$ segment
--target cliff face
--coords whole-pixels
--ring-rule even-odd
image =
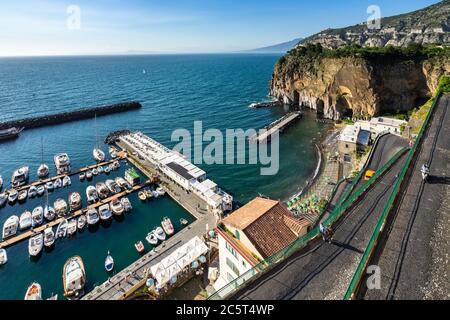
[[[450,57],[438,57],[420,61],[412,60],[397,62],[351,57],[335,58],[323,57],[297,67],[293,70],[288,70],[280,64],[276,65],[271,83],[271,94],[286,103],[308,107],[314,109],[319,113],[323,113],[324,117],[336,120],[344,117],[367,118],[389,111],[405,111],[417,106],[420,100],[425,98],[436,89],[440,76],[450,73]]]

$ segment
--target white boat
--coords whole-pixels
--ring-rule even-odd
[[[110,192],[113,194],[119,193],[121,191],[120,187],[116,184],[114,180],[110,179],[107,179],[105,183]]]
[[[30,211],[25,211],[20,215],[19,224],[19,229],[22,231],[31,227],[32,225],[32,215]]]
[[[150,244],[154,246],[158,244],[158,238],[156,236],[154,231],[152,231],[148,233],[146,237],[146,241]]]
[[[30,198],[34,198],[36,197],[38,193],[37,191],[37,187],[35,186],[31,186],[28,191],[28,197]]]
[[[110,205],[108,203],[99,207],[99,213],[100,219],[105,221],[106,220],[110,219],[112,217],[112,213],[110,209]]]
[[[57,171],[58,174],[69,174],[71,171],[71,165],[69,157],[67,154],[68,153],[62,153],[54,156],[54,161]]]
[[[166,217],[165,216],[161,223],[163,229],[165,233],[169,236],[173,234],[174,232],[174,228],[171,222],[170,218]]]
[[[130,201],[127,197],[123,197],[121,200],[121,202],[124,208],[125,212],[128,212],[132,210],[132,206]]]
[[[80,193],[76,192],[73,192],[69,194],[69,206],[72,211],[75,211],[81,209],[82,205],[82,199]]]
[[[111,272],[113,270],[114,266],[114,262],[113,258],[110,254],[109,250],[106,259],[104,265],[107,272]]]
[[[43,246],[43,234],[41,233],[39,233],[29,239],[28,251],[30,256],[33,257],[37,256],[42,250]]]
[[[99,173],[97,169],[95,168],[93,168],[92,171],[93,176],[97,176]]]
[[[83,172],[79,174],[79,179],[80,181],[84,181],[86,177],[86,174]]]
[[[43,222],[43,217],[44,219],[43,212],[43,207],[41,206],[37,206],[39,207],[34,208],[32,212],[32,227],[34,228],[41,225]]]
[[[68,223],[66,219],[63,219],[59,224],[56,231],[56,238],[62,238],[66,237],[67,233],[67,231]]]
[[[108,174],[112,171],[111,170],[109,166],[105,166],[104,169],[105,174],[109,175]]]
[[[121,188],[124,190],[127,189],[131,189],[131,185],[123,178],[121,177],[117,177],[115,180],[116,184]]]
[[[53,191],[54,189],[54,185],[52,181],[48,181],[45,185],[45,189],[49,191]]]
[[[85,225],[86,227],[87,219],[85,215],[82,215],[78,217],[77,222],[77,228],[80,230],[84,229]]]
[[[164,241],[166,239],[166,235],[163,229],[161,228],[163,227],[157,227],[154,231],[155,236],[159,239],[157,240]]]
[[[86,282],[86,276],[84,266],[82,259],[78,255],[70,258],[65,262],[63,270],[63,278],[64,294],[67,299],[72,300],[81,298],[84,294],[84,289]]]
[[[16,202],[19,194],[17,190],[15,189],[10,189],[8,193],[8,203],[12,205],[13,204]]]
[[[159,194],[157,195],[164,196],[166,192],[165,191],[162,187],[160,187],[160,186],[156,188],[156,192]]]
[[[75,218],[68,221],[67,229],[67,233],[69,237],[70,236],[76,233],[77,229],[77,221]]]
[[[45,186],[41,185],[37,187],[37,194],[38,196],[42,196],[45,192],[46,189]]]
[[[151,192],[153,198],[158,198],[160,195],[157,191],[153,190]]]
[[[120,168],[120,162],[117,160],[113,162],[114,171],[115,170],[116,170]]]
[[[94,225],[98,223],[99,219],[99,217],[96,209],[94,208],[89,208],[86,214],[87,220],[88,225]]]
[[[3,179],[1,175],[0,176],[0,190],[2,190],[3,184]]]
[[[55,200],[54,204],[54,208],[58,216],[64,216],[68,211],[68,207],[67,202],[63,199],[61,198],[59,198]]]
[[[49,174],[49,169],[48,165],[44,163],[43,156],[43,140],[41,136],[41,163],[37,171],[37,174],[40,179],[47,177]]]
[[[0,207],[4,206],[8,200],[8,196],[6,192],[2,192],[4,193],[0,193]]]
[[[93,176],[92,172],[91,170],[87,170],[85,174],[86,178],[86,179],[91,180]]]
[[[54,244],[55,240],[55,235],[53,230],[52,227],[49,227],[44,230],[44,246],[46,247],[50,247]]]
[[[98,173],[101,174],[105,171],[104,170],[103,166],[99,166],[97,169]]]
[[[25,185],[27,182],[28,184],[29,176],[29,167],[27,166],[23,166],[14,171],[11,182],[13,187],[19,187]]]
[[[18,195],[18,201],[21,203],[25,202],[27,198],[28,194],[28,192],[25,188],[24,190],[21,190]]]
[[[100,199],[104,199],[108,197],[110,193],[109,190],[105,184],[106,183],[100,182],[96,184],[96,189],[97,193],[100,198]]]
[[[93,151],[93,158],[98,162],[103,162],[105,159],[105,155],[104,151],[98,148],[94,148]]]
[[[56,211],[52,206],[46,205],[44,207],[44,218],[48,221],[53,221],[55,219],[56,215]]]
[[[110,146],[108,150],[108,151],[110,154],[111,158],[115,159],[117,156],[117,149],[115,147],[111,146]]]
[[[98,201],[99,199],[98,194],[95,187],[90,185],[86,189],[86,193],[87,199],[89,204],[92,204]]]
[[[2,248],[1,250],[0,248],[0,265],[2,265],[6,264],[8,260],[7,255],[7,254],[6,250]]]
[[[124,208],[121,202],[118,198],[116,198],[112,200],[110,205],[112,210],[113,214],[121,216],[124,212]]]
[[[61,178],[57,178],[53,183],[54,189],[57,189],[62,187],[62,180]]]
[[[42,300],[42,290],[40,284],[36,282],[34,282],[28,287],[25,295],[24,300]]]
[[[63,180],[62,181],[62,186],[65,187],[71,186],[71,178],[68,176],[64,176]]]

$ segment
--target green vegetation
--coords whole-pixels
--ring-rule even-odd
[[[450,76],[448,75],[446,76],[442,76],[439,82],[438,89],[445,93],[450,93]]]

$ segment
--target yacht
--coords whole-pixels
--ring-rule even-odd
[[[125,212],[128,212],[132,210],[132,206],[130,201],[127,197],[123,197],[121,200],[121,202],[124,208]]]
[[[7,254],[6,250],[2,248],[1,250],[0,248],[0,265],[2,265],[6,264],[8,260],[7,255]]]
[[[27,289],[24,299],[25,300],[42,300],[42,290],[40,284],[36,282],[33,282]]]
[[[63,180],[62,181],[62,186],[65,187],[71,186],[71,178],[68,176],[64,176]]]
[[[49,191],[53,191],[54,189],[54,185],[52,181],[48,181],[45,185],[45,189]]]
[[[54,244],[55,240],[55,235],[53,230],[52,227],[49,227],[44,230],[44,246],[46,247],[50,247]]]
[[[44,218],[48,221],[53,221],[55,219],[56,215],[56,211],[52,206],[46,205],[44,207]]]
[[[120,192],[121,191],[120,187],[116,184],[114,180],[111,179],[107,179],[105,183],[108,188],[112,194],[115,194]]]
[[[70,236],[76,233],[77,229],[77,219],[74,218],[74,219],[69,220],[67,226],[67,232],[68,236]]]
[[[8,196],[6,192],[2,192],[4,193],[0,193],[0,207],[2,207],[6,204],[8,200]]]
[[[91,170],[87,170],[85,175],[87,180],[91,180],[93,177],[92,171]]]
[[[99,199],[98,194],[95,187],[90,185],[90,186],[87,187],[86,192],[87,199],[89,204],[92,204],[98,201]]]
[[[19,227],[20,231],[22,231],[31,227],[32,225],[32,215],[30,211],[24,211],[20,216],[19,223]]]
[[[80,215],[77,220],[77,226],[79,230],[80,230],[84,229],[85,225],[86,227],[87,219],[85,215]]]
[[[117,177],[115,180],[116,184],[121,188],[124,190],[129,189],[131,189],[131,185],[123,178],[121,177]]]
[[[14,188],[22,186],[28,183],[29,179],[29,168],[28,166],[24,166],[14,171],[14,172],[12,176],[12,185]]]
[[[105,154],[102,150],[98,148],[94,148],[93,150],[93,154],[94,160],[96,160],[98,162],[103,162],[105,159]]]
[[[114,214],[119,216],[123,214],[124,212],[124,208],[121,202],[118,198],[115,198],[115,199],[111,201],[111,209]]]
[[[43,222],[43,207],[41,206],[37,206],[39,207],[34,208],[32,212],[32,227],[34,228],[41,225]]]
[[[73,192],[69,194],[69,204],[71,211],[75,211],[81,209],[82,205],[82,201],[80,193],[76,192]]]
[[[166,235],[164,231],[161,227],[157,227],[154,232],[156,237],[159,239],[157,240],[164,241],[166,239]]]
[[[172,235],[174,232],[174,228],[171,222],[170,218],[166,217],[164,217],[161,224],[164,231],[168,236]]]
[[[114,260],[109,251],[108,252],[107,257],[106,257],[104,265],[107,272],[111,272],[113,270],[114,266]]]
[[[112,217],[112,213],[110,209],[110,205],[108,203],[99,207],[99,215],[101,220],[108,220]]]
[[[158,240],[155,234],[155,231],[152,231],[147,234],[146,239],[148,243],[154,246],[158,244]]]
[[[61,178],[57,178],[53,183],[54,189],[57,189],[62,187],[62,180]]]
[[[30,238],[29,241],[28,249],[29,253],[30,256],[33,257],[37,256],[42,250],[43,246],[43,234],[41,233],[39,233]]]
[[[38,196],[42,196],[45,192],[46,189],[45,186],[41,185],[37,187],[37,194]]]
[[[19,192],[15,189],[10,189],[8,195],[8,200],[9,204],[13,205],[17,200]]]
[[[96,209],[94,208],[89,208],[86,214],[87,220],[88,225],[94,225],[98,223],[99,219],[99,217]]]
[[[58,216],[64,216],[68,211],[68,207],[67,203],[64,199],[60,198],[58,198],[54,203],[54,208]]]
[[[28,191],[28,198],[34,198],[36,197],[38,193],[37,191],[37,187],[33,185],[33,186],[30,187]]]
[[[69,157],[67,153],[62,153],[54,156],[54,161],[57,171],[58,174],[69,174],[71,171],[71,165]]]
[[[84,266],[82,259],[78,255],[70,258],[65,262],[63,270],[63,278],[64,294],[67,299],[72,300],[81,298],[84,294],[84,289],[86,281],[86,276]]]
[[[100,199],[104,199],[108,197],[110,193],[109,190],[105,184],[106,183],[100,182],[96,184],[96,190]]]
[[[12,215],[6,220],[3,226],[2,234],[2,238],[3,240],[13,236],[17,233],[18,228],[19,224],[19,217],[15,215]]]
[[[25,189],[24,189],[20,191],[18,195],[18,199],[19,203],[21,203],[25,202],[28,196],[28,191]]]
[[[62,238],[66,237],[67,231],[67,229],[68,223],[66,219],[63,219],[59,224],[56,231],[56,238]]]

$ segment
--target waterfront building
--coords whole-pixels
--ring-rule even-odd
[[[341,158],[346,162],[351,162],[355,160],[357,151],[363,151],[369,145],[371,136],[370,131],[363,129],[363,126],[359,124],[352,125],[348,125],[344,128],[339,137],[338,142],[338,148]]]
[[[370,124],[371,140],[375,140],[377,136],[381,133],[385,132],[389,132],[396,135],[401,135],[402,132],[401,127],[407,127],[407,121],[392,118],[384,117],[375,117],[370,120]]]

